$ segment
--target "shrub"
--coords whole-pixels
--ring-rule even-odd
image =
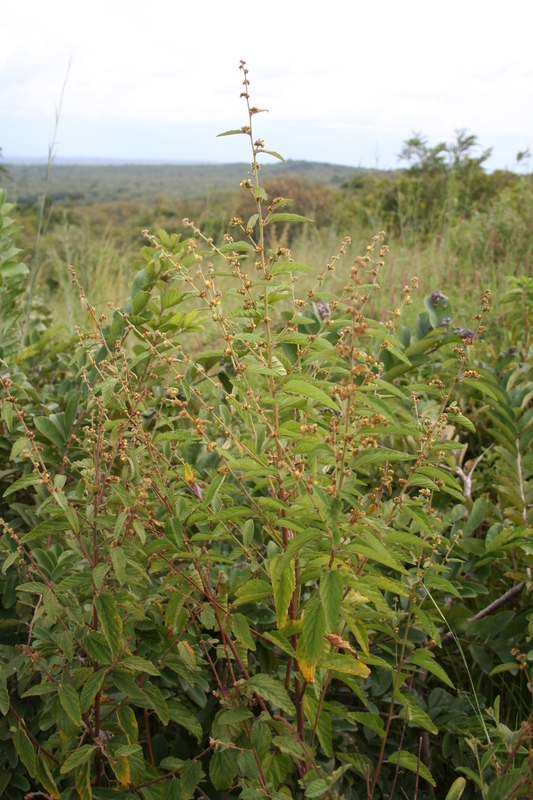
[[[187,219],[188,240],[162,230],[150,235],[126,303],[98,317],[72,267],[71,276],[87,314],[88,328],[55,345],[53,329],[35,323],[20,353],[8,348],[2,357],[2,446],[10,466],[0,474],[3,490],[1,547],[4,639],[0,649],[0,790],[14,800],[35,790],[53,798],[175,798],[394,797],[431,797],[438,777],[450,797],[460,797],[466,781],[454,778],[432,742],[441,732],[444,752],[490,799],[507,796],[530,775],[526,728],[503,733],[496,706],[491,717],[471,683],[471,697],[458,696],[439,649],[447,629],[441,625],[472,595],[461,574],[472,570],[473,536],[485,517],[455,476],[461,464],[462,433],[473,431],[459,401],[493,394],[494,377],[477,372],[473,346],[489,304],[486,292],[473,331],[451,330],[447,298],[440,292],[430,296],[414,330],[397,330],[401,307],[383,324],[364,315],[388,252],[382,233],[350,263],[346,238],[303,298],[298,295],[298,278],[310,268],[293,260],[287,248],[268,249],[264,241],[270,225],[308,222],[269,196],[259,182],[259,161],[265,145],[251,133],[256,112],[248,97],[248,71],[242,61],[248,120],[239,132],[250,140],[254,164],[242,185],[253,196],[256,211],[247,222],[232,218],[233,233],[217,244]],[[2,268],[2,308],[20,298],[22,269],[8,243]],[[205,323],[219,330],[215,349],[190,352],[187,344]],[[220,280],[233,280],[237,306],[227,313],[218,287]],[[328,278],[340,270],[346,284],[338,297],[328,291]],[[409,304],[416,279],[403,290],[404,304]],[[528,673],[521,650],[515,667]],[[524,530],[519,545],[530,560]]]

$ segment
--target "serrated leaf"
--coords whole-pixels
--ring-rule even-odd
[[[78,792],[79,800],[92,800],[91,771],[89,762],[87,761],[79,766],[74,770],[75,784],[77,792]]]
[[[415,652],[410,655],[410,663],[415,664],[432,673],[451,688],[455,688],[452,682],[441,665],[435,660],[435,658],[431,652],[422,648],[418,648]]]
[[[324,779],[318,779],[309,782],[306,786],[305,795],[306,798],[320,798],[331,791],[331,784]]]
[[[94,752],[94,745],[87,744],[80,747],[72,752],[61,767],[60,774],[66,774],[76,769],[90,760]]]
[[[408,724],[418,727],[421,727],[433,734],[438,734],[438,729],[427,713],[411,698],[408,703],[405,703],[404,708],[399,711],[399,717],[403,718],[407,715]]]
[[[314,385],[304,381],[294,380],[289,380],[281,386],[284,391],[294,393],[298,395],[302,395],[318,402],[330,408],[341,411],[338,404],[328,395],[321,389]]]
[[[146,306],[150,298],[150,292],[142,290],[135,294],[132,300],[131,306],[132,314],[135,315],[139,314]]]
[[[127,562],[124,550],[122,546],[110,547],[110,553],[114,571],[120,586],[122,586],[126,579],[126,568]]]
[[[105,670],[99,670],[90,675],[83,687],[80,698],[80,705],[82,712],[86,712],[90,707],[94,699],[102,686],[105,676]]]
[[[3,496],[4,498],[22,489],[28,488],[30,486],[38,484],[42,482],[40,475],[32,474],[24,475],[8,487],[8,489],[4,492]]]
[[[183,727],[196,737],[199,744],[203,735],[202,728],[196,717],[187,707],[174,701],[172,702],[169,701],[168,705],[169,715],[171,721]]]
[[[207,506],[211,504],[211,503],[218,493],[225,479],[225,475],[215,475],[207,488],[203,501],[203,505]]]
[[[211,758],[209,765],[209,774],[214,787],[218,791],[226,790],[231,787],[238,771],[237,765],[236,756],[232,750],[227,749],[215,752]]]
[[[365,679],[370,675],[370,669],[358,659],[351,655],[336,653],[329,653],[321,658],[318,663],[318,668],[330,670],[337,673],[351,675]]]
[[[0,711],[4,716],[8,713],[10,704],[9,698],[9,694],[7,688],[7,680],[5,670],[3,667],[0,667]]]
[[[292,715],[295,714],[296,710],[283,685],[280,681],[276,681],[268,675],[263,673],[258,673],[250,678],[246,684],[253,689],[255,693],[265,700],[282,709],[287,713]]]
[[[36,769],[37,779],[46,790],[55,800],[59,800],[60,794],[52,774],[48,761],[48,757],[43,754],[37,756],[36,761]]]
[[[251,634],[248,621],[244,615],[238,612],[234,614],[233,623],[233,633],[236,639],[244,644],[246,648],[252,651],[256,651],[256,646]]]
[[[161,307],[162,311],[167,309],[180,303],[184,299],[184,295],[177,289],[171,287],[165,291],[165,293],[161,295]]]
[[[271,559],[269,568],[272,581],[278,629],[282,628],[286,624],[288,616],[288,610],[296,584],[295,577],[295,563],[293,558],[283,570],[279,570],[279,565],[282,555],[278,554]]]
[[[22,727],[19,727],[15,732],[13,738],[13,742],[18,755],[32,777],[35,777],[36,773],[36,759],[34,747],[28,736]]]
[[[196,788],[204,775],[201,765],[199,761],[187,761],[183,767],[181,773],[181,788],[182,800],[190,800],[194,795]]]
[[[400,767],[410,770],[411,772],[418,773],[433,786],[437,786],[428,768],[412,753],[402,750],[403,751],[394,753],[388,758],[388,762],[395,765],[399,763]]]
[[[10,460],[17,458],[24,449],[31,449],[31,444],[29,438],[25,436],[20,438],[13,444],[10,455]]]
[[[133,709],[128,706],[123,706],[118,708],[117,709],[117,718],[120,726],[124,732],[130,744],[135,744],[138,740],[138,724]]]
[[[164,726],[168,725],[169,721],[169,712],[167,704],[160,690],[157,686],[146,683],[143,686],[143,690],[155,712]]]
[[[113,596],[107,592],[103,592],[100,596],[95,598],[95,603],[99,621],[106,640],[110,648],[113,659],[117,659],[120,653],[121,645],[122,623],[118,615],[116,602]]]
[[[251,579],[242,586],[237,589],[237,596],[233,603],[234,606],[243,605],[252,602],[260,601],[261,600],[272,595],[273,591],[271,584],[259,579]]]
[[[160,674],[159,670],[154,666],[152,662],[144,658],[134,655],[130,656],[126,656],[120,663],[129,668],[132,668],[137,671],[146,673],[150,675],[157,676]]]
[[[61,705],[69,718],[77,727],[81,727],[82,721],[80,706],[80,702],[78,694],[72,685],[68,683],[62,683],[58,688],[58,695]]]
[[[324,610],[318,595],[314,595],[307,604],[304,610],[303,615],[302,635],[303,639],[303,648],[301,656],[309,666],[314,666],[317,662],[321,654],[323,642],[327,625]]]
[[[117,779],[122,786],[127,786],[131,784],[130,775],[130,766],[127,757],[110,758],[110,763]]]
[[[369,712],[350,712],[350,719],[353,719],[362,725],[371,729],[382,739],[383,739],[385,735],[383,719],[377,714]]]
[[[340,609],[342,601],[344,586],[342,577],[339,571],[329,569],[322,573],[320,580],[320,594],[326,622],[326,633],[330,633],[336,626],[339,620]]]

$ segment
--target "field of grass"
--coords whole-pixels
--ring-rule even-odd
[[[437,289],[449,295],[456,325],[467,326],[475,303],[485,288],[492,289],[498,320],[498,299],[505,287],[507,275],[529,275],[533,250],[533,188],[530,176],[507,172],[485,173],[482,158],[474,157],[475,141],[452,146],[446,163],[420,140],[409,156],[407,169],[390,172],[359,170],[344,166],[300,161],[264,165],[261,173],[268,197],[284,196],[294,200],[289,210],[314,218],[315,224],[302,224],[297,232],[280,224],[271,230],[269,246],[290,246],[294,258],[317,271],[325,268],[345,235],[351,236],[351,258],[363,253],[373,234],[385,229],[391,252],[380,292],[372,302],[371,313],[380,317],[398,305],[403,287],[413,275],[419,278],[420,294],[405,317],[409,323],[421,309],[421,297]],[[255,211],[248,195],[238,185],[248,175],[248,164],[216,165],[135,165],[107,166],[53,165],[44,206],[44,226],[39,255],[39,291],[53,311],[71,327],[81,319],[78,304],[69,284],[66,266],[71,263],[101,312],[109,301],[120,303],[134,274],[133,265],[144,242],[142,230],[186,233],[181,219],[193,219],[206,234],[221,242],[231,217],[240,216],[246,221]],[[46,165],[8,165],[7,193],[18,205],[24,228],[18,244],[30,252],[34,245]],[[343,285],[349,266],[348,258],[333,279],[335,289]]]

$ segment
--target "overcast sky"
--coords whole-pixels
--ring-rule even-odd
[[[256,133],[287,158],[387,168],[396,166],[402,143],[414,131],[424,132],[432,143],[451,139],[456,128],[465,128],[478,135],[483,148],[494,147],[491,167],[514,166],[516,153],[533,144],[533,59],[530,42],[533,25],[533,1],[450,0],[442,4],[431,0],[365,0],[276,0],[232,3],[219,0],[67,0],[0,0],[0,145],[5,159],[46,155],[68,62],[72,58],[59,125],[58,156],[225,162],[250,160],[244,137],[215,138],[218,132],[245,124],[239,61],[243,57],[249,66],[253,103],[270,111],[256,118]]]

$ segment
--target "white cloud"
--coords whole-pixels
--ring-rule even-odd
[[[239,58],[247,58],[254,101],[271,111],[258,124],[268,130],[283,131],[284,126],[301,126],[303,139],[310,126],[329,130],[333,140],[315,141],[308,158],[336,161],[339,147],[333,133],[350,127],[355,137],[362,131],[376,140],[397,137],[396,151],[411,130],[420,130],[437,139],[450,138],[454,128],[467,127],[489,142],[506,139],[508,148],[526,146],[533,124],[532,69],[527,43],[520,40],[521,32],[532,28],[533,4],[520,0],[509,0],[504,6],[451,0],[445,5],[412,0],[362,4],[347,0],[334,0],[315,6],[301,0],[273,0],[265,7],[241,4],[233,7],[218,0],[197,0],[189,5],[175,0],[97,0],[77,2],[70,0],[20,0],[2,10],[2,49],[0,53],[0,104],[5,125],[0,128],[0,142],[8,156],[24,138],[16,133],[18,127],[40,119],[43,140],[48,138],[70,55],[73,63],[66,90],[62,121],[63,129],[99,128],[131,122],[130,135],[139,157],[153,156],[146,123],[189,131],[191,154],[195,144],[194,129],[222,129],[242,124],[241,75],[237,69]],[[92,154],[81,150],[98,137],[94,130],[83,141],[65,143],[69,153]],[[205,159],[219,158],[220,147],[214,143]]]

